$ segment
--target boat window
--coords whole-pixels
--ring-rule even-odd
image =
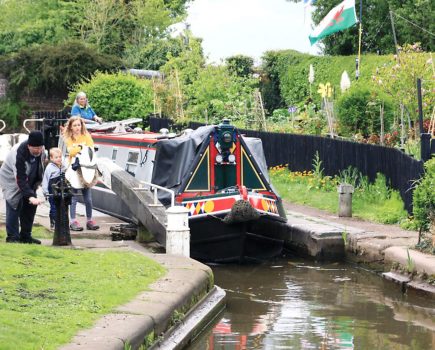
[[[127,162],[130,163],[137,163],[138,159],[138,152],[129,152]]]
[[[133,176],[135,176],[136,169],[137,167],[137,163],[139,158],[138,155],[139,155],[138,152],[129,152],[128,155],[125,170]]]
[[[114,161],[115,163],[116,159],[118,150],[117,148],[113,148],[112,153],[112,158],[111,156],[112,161]]]

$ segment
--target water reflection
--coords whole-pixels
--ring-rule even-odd
[[[305,261],[284,261],[252,266],[213,266],[216,284],[225,289],[228,297],[227,307],[218,321],[201,335],[188,349],[220,349],[224,350],[235,349],[389,349],[435,349],[435,302],[424,297],[413,295],[403,295],[397,285],[383,280],[374,274],[354,268],[348,265],[336,264],[321,265]]]

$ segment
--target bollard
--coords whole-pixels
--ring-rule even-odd
[[[348,184],[340,184],[337,188],[339,195],[339,211],[338,216],[341,217],[352,217],[352,193],[354,192],[354,188],[352,185]]]
[[[190,231],[188,223],[188,209],[182,206],[172,206],[166,210],[167,216],[166,248],[166,254],[180,255],[188,257],[190,256]]]
[[[62,172],[60,176],[54,179],[55,181],[51,184],[52,188],[52,194],[56,208],[55,228],[52,245],[58,246],[72,245],[69,225],[68,208],[71,202],[72,194],[72,190],[70,186],[67,182],[65,178],[65,174]]]

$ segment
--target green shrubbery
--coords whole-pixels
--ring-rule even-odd
[[[0,72],[9,80],[8,93],[15,98],[21,96],[24,92],[35,91],[51,92],[58,95],[66,94],[68,87],[75,84],[84,78],[89,78],[96,70],[103,71],[112,71],[121,66],[120,60],[113,56],[100,54],[93,49],[79,42],[73,41],[55,45],[42,45],[23,49],[16,53],[8,56],[3,56],[0,62]]]
[[[23,116],[29,116],[28,106],[23,102],[16,102],[9,98],[2,98],[0,101],[0,119],[4,120],[6,124],[8,129],[14,130],[19,126],[20,122],[20,118]]]
[[[388,97],[364,85],[355,85],[339,97],[336,105],[339,123],[339,134],[345,136],[351,136],[357,134],[367,137],[371,134],[379,134],[381,129],[380,112],[382,104],[384,108],[383,116],[385,132],[389,131],[392,124],[394,116],[392,103]]]
[[[398,192],[390,188],[384,175],[378,173],[374,182],[370,183],[367,177],[363,176],[357,169],[349,167],[338,175],[333,177],[323,175],[322,161],[316,156],[313,162],[313,171],[291,172],[285,167],[275,167],[270,170],[271,181],[284,199],[292,202],[310,206],[332,212],[338,212],[338,201],[337,186],[341,183],[348,183],[354,185],[355,189],[352,201],[352,211],[354,216],[373,221],[386,224],[392,224],[401,222],[407,218],[407,213],[404,208],[404,204]]]
[[[85,81],[75,86],[74,91],[70,92],[68,102],[71,106],[78,91],[85,91],[92,107],[98,115],[106,120],[121,120],[129,118],[141,118],[146,116],[153,111],[153,96],[152,83],[148,80],[137,78],[129,74],[120,73],[114,74],[103,73],[97,72],[90,81]]]
[[[425,174],[423,178],[419,181],[413,194],[413,211],[415,220],[419,226],[425,230],[429,230],[430,224],[435,225],[435,157],[425,163]]]
[[[320,96],[317,92],[317,88],[320,83],[330,82],[334,89],[334,97],[338,98],[341,93],[340,88],[340,83],[341,75],[345,69],[353,81],[355,74],[355,56],[312,56],[307,54],[303,54],[292,50],[285,51],[271,51],[266,53],[263,57],[264,62],[263,65],[266,69],[272,85],[279,86],[282,101],[289,105],[295,105],[304,100],[310,95],[310,86],[308,81],[309,69],[310,64],[314,66],[315,77],[312,89],[312,97],[315,103],[320,105]],[[364,55],[361,64],[361,73],[358,82],[367,86],[371,84],[372,76],[376,69],[388,62],[392,56]]]

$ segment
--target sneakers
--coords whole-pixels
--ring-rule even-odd
[[[86,226],[88,230],[98,230],[99,228],[98,224],[97,226],[94,220],[88,220]]]
[[[53,230],[54,230],[55,226],[55,218],[51,216],[50,217],[50,229]]]
[[[31,237],[22,238],[21,237],[19,241],[22,243],[33,244],[41,244],[41,241],[37,239],[30,236]]]
[[[70,226],[70,230],[75,231],[83,231],[83,227],[78,223],[79,222],[75,220],[71,222]]]

